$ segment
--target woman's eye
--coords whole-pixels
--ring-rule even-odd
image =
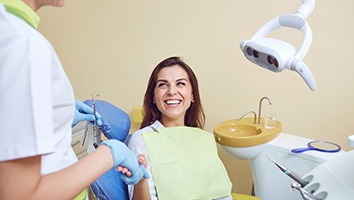
[[[167,87],[167,84],[165,83],[159,83],[158,86],[159,88],[163,87]]]
[[[187,84],[184,82],[178,82],[177,85],[180,86],[185,86]]]

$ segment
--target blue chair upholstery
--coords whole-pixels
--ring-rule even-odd
[[[130,127],[130,118],[128,114],[115,106],[105,101],[100,100],[96,100],[95,104],[96,106],[96,110],[102,117],[102,121],[103,125],[100,127],[104,135],[109,139],[116,139],[120,141],[124,142],[129,133]],[[102,200],[129,200],[127,185],[120,179],[121,172],[117,172],[115,169],[111,169],[111,170],[105,173],[90,186],[93,193],[97,199]],[[92,106],[92,100],[87,100],[83,102],[87,104],[87,105]]]
[[[131,124],[129,115],[125,112],[117,107],[105,101],[101,100],[96,100],[95,104],[96,106],[96,110],[102,117],[102,126],[100,126],[100,128],[107,139],[116,139],[120,141],[125,142],[124,141],[128,134],[130,129],[130,124]],[[91,107],[92,105],[92,100],[87,100],[83,102]]]

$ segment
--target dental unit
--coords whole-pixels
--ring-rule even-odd
[[[352,172],[354,168],[354,151],[344,152],[340,146],[334,143],[306,138],[281,132],[281,123],[274,119],[275,127],[266,130],[266,119],[261,118],[261,99],[257,122],[250,118],[244,118],[247,114],[252,113],[256,116],[255,111],[248,111],[236,120],[227,120],[215,126],[214,131],[215,140],[228,154],[238,159],[250,161],[255,196],[259,197],[263,200],[296,200],[300,199],[309,200],[346,200],[353,199],[354,193],[354,176]],[[286,69],[297,72],[312,91],[316,90],[316,83],[313,74],[303,60],[309,49],[312,41],[312,31],[306,20],[315,7],[315,0],[302,0],[301,6],[297,9],[296,13],[279,16],[269,21],[256,32],[250,40],[244,40],[240,42],[240,47],[245,57],[253,63],[273,72],[280,72]],[[275,30],[283,27],[296,29],[302,32],[303,38],[301,46],[298,50],[290,44],[284,41],[266,36]],[[354,134],[348,137],[348,145],[354,148]]]
[[[320,141],[285,133],[283,133],[281,123],[275,119],[273,128],[266,128],[265,119],[260,114],[256,115],[255,111],[247,111],[238,118],[225,121],[218,124],[214,127],[214,136],[217,143],[228,154],[237,159],[250,161],[253,183],[254,195],[262,200],[297,200],[301,199],[308,200],[348,200],[353,198],[354,194],[354,174],[351,172],[354,168],[354,151],[345,152],[337,145],[331,142]],[[269,98],[262,97],[260,101],[259,113],[261,113],[262,100],[267,99],[270,105],[272,104]],[[354,136],[350,136],[348,142],[354,148]],[[247,114],[253,114],[253,117],[246,117]]]
[[[303,79],[312,91],[316,90],[316,85],[314,77],[310,69],[303,61],[303,59],[307,53],[311,45],[312,39],[312,31],[306,19],[311,13],[315,6],[315,0],[302,0],[302,4],[298,9],[295,14],[289,14],[276,17],[269,21],[258,30],[250,40],[244,40],[240,43],[240,47],[246,58],[250,61],[264,68],[274,72],[280,72],[287,69],[297,72]],[[274,38],[266,37],[270,32],[283,27],[293,28],[302,32],[304,37],[301,47],[298,51],[290,44],[284,41]]]

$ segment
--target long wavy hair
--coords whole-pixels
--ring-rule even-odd
[[[166,67],[170,67],[176,65],[181,66],[185,70],[188,75],[189,79],[191,83],[193,96],[194,97],[194,101],[187,110],[185,116],[184,122],[186,126],[197,127],[203,129],[205,124],[205,115],[202,106],[199,91],[198,81],[196,76],[191,68],[179,57],[169,57],[158,64],[154,69],[149,79],[146,91],[144,96],[143,109],[143,119],[140,128],[150,125],[155,121],[161,119],[161,113],[153,102],[154,94],[154,90],[156,86],[157,82],[157,77],[160,70]]]

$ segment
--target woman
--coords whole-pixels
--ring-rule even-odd
[[[85,198],[85,190],[89,185],[103,174],[112,168],[125,171],[123,177],[128,183],[134,183],[142,177],[143,169],[139,167],[136,156],[123,144],[115,139],[102,143],[93,153],[78,161],[71,147],[72,127],[75,108],[75,102],[73,90],[71,85],[52,46],[36,29],[38,25],[39,18],[35,11],[44,6],[63,7],[65,0],[0,0],[0,93],[5,95],[0,96],[0,120],[2,124],[0,128],[0,138],[4,139],[0,147],[0,199],[74,199],[78,194],[83,193],[81,199]]]
[[[179,156],[180,152],[172,152],[169,154],[160,155],[159,152],[164,151],[168,151],[176,146],[183,148],[191,148],[192,153],[194,153],[195,148],[188,146],[189,141],[179,137],[189,130],[184,127],[194,127],[192,134],[196,135],[196,141],[193,141],[191,145],[198,145],[198,139],[207,137],[206,141],[213,145],[208,149],[214,149],[212,153],[218,164],[218,173],[225,177],[221,180],[226,186],[220,190],[226,190],[226,197],[214,195],[215,199],[221,198],[230,199],[231,189],[231,184],[224,169],[220,160],[218,160],[214,141],[212,134],[203,132],[201,134],[198,130],[202,131],[205,121],[205,117],[200,98],[197,78],[191,68],[178,57],[171,57],[164,60],[157,65],[151,74],[145,94],[143,106],[143,120],[141,125],[141,129],[134,133],[129,140],[128,147],[139,156],[139,162],[144,163],[150,173],[152,173],[152,178],[148,179],[142,179],[139,183],[134,186],[129,186],[129,190],[131,199],[163,199],[161,194],[170,189],[164,185],[176,184],[176,178],[181,175],[176,171],[170,173],[176,172],[176,177],[171,174],[173,180],[167,182],[166,175],[158,186],[156,182],[157,176],[160,176],[161,171],[168,169],[163,166],[155,166],[161,170],[154,171],[151,161],[153,153],[157,152],[157,162],[161,162],[161,157],[174,157]],[[173,192],[168,191],[164,197],[168,199],[180,198],[178,199],[200,198],[199,193],[192,196],[184,196],[179,192],[187,189],[182,187],[178,189],[177,194],[170,194]],[[197,163],[185,166],[182,162],[181,166],[172,166],[172,168],[177,167],[186,167],[188,172],[194,168],[198,171],[208,168],[207,166],[199,166],[195,167]],[[163,137],[168,138],[173,138],[168,141],[171,146],[161,150],[160,149],[167,141]],[[191,177],[186,177],[179,180],[182,184],[186,182],[190,182]],[[157,136],[162,135],[165,130],[169,131],[161,138],[155,138]],[[189,151],[182,155],[182,159],[188,157]],[[175,144],[176,141],[182,143],[182,146]],[[198,185],[203,181],[195,180]],[[154,142],[161,139],[161,143]],[[179,162],[179,160],[174,160],[174,162]],[[187,134],[186,137],[192,137]],[[177,127],[177,134],[171,132],[176,132]],[[176,197],[171,196],[176,195]]]

